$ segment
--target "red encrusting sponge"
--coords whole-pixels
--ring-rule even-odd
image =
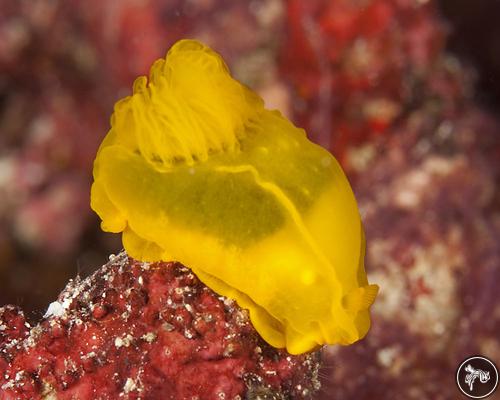
[[[294,356],[270,346],[261,339],[250,323],[247,313],[231,300],[217,295],[198,280],[190,270],[178,263],[140,263],[121,253],[87,279],[71,281],[59,296],[58,300],[50,305],[42,322],[32,328],[25,320],[22,311],[12,306],[0,307],[0,400],[23,399],[225,399],[311,399],[318,388],[319,353]]]

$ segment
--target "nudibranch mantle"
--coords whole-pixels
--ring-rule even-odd
[[[332,155],[307,139],[304,131],[296,127],[278,112],[265,109],[262,98],[232,78],[222,58],[208,47],[194,40],[181,40],[170,49],[166,58],[155,61],[148,77],[140,77],[135,81],[132,95],[117,102],[111,121],[111,128],[98,151],[94,165],[94,181],[91,192],[91,206],[101,218],[103,231],[122,232],[123,245],[131,256],[142,261],[176,260],[190,267],[206,285],[219,294],[232,298],[249,311],[252,323],[266,341],[277,348],[285,347],[292,355],[306,352],[324,344],[350,344],[364,337],[370,326],[369,310],[379,287],[368,284],[364,267],[364,241],[363,230],[354,195],[342,170]]]

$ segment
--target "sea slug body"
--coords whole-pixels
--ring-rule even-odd
[[[222,58],[209,48],[194,40],[181,40],[172,47],[165,58],[154,62],[149,78],[141,77],[135,80],[133,94],[117,103],[111,121],[111,129],[101,145],[95,160],[91,204],[102,220],[103,231],[122,232],[124,247],[131,256],[143,261],[176,260],[191,268],[205,284],[220,294],[234,299],[243,307],[249,309],[252,323],[266,341],[276,347],[286,347],[291,354],[307,352],[323,344],[350,344],[363,337],[370,327],[369,310],[379,287],[368,284],[364,267],[364,242],[363,229],[352,190],[338,163],[330,153],[309,141],[303,130],[296,127],[277,111],[266,110],[259,96],[232,78]]]

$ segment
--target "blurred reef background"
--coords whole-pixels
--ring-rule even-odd
[[[0,303],[21,305],[33,321],[39,319],[70,278],[87,275],[122,248],[118,238],[100,231],[98,219],[89,208],[92,163],[98,146],[107,131],[114,102],[131,91],[132,82],[181,37],[199,38],[222,54],[236,77],[261,93],[269,108],[278,108],[306,131],[311,139],[332,151],[344,167],[356,193],[367,234],[366,266],[371,280],[383,288],[375,305],[373,329],[364,341],[346,348],[325,348],[322,399],[457,399],[453,371],[466,356],[478,353],[500,361],[500,304],[497,287],[500,275],[500,48],[499,1],[433,0],[167,0],[84,1],[72,0],[0,0]]]

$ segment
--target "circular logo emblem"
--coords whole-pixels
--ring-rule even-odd
[[[461,392],[468,397],[474,399],[482,399],[487,397],[493,393],[496,389],[498,384],[498,371],[494,363],[485,357],[479,356],[473,356],[462,362],[457,371],[456,376],[456,382]]]

